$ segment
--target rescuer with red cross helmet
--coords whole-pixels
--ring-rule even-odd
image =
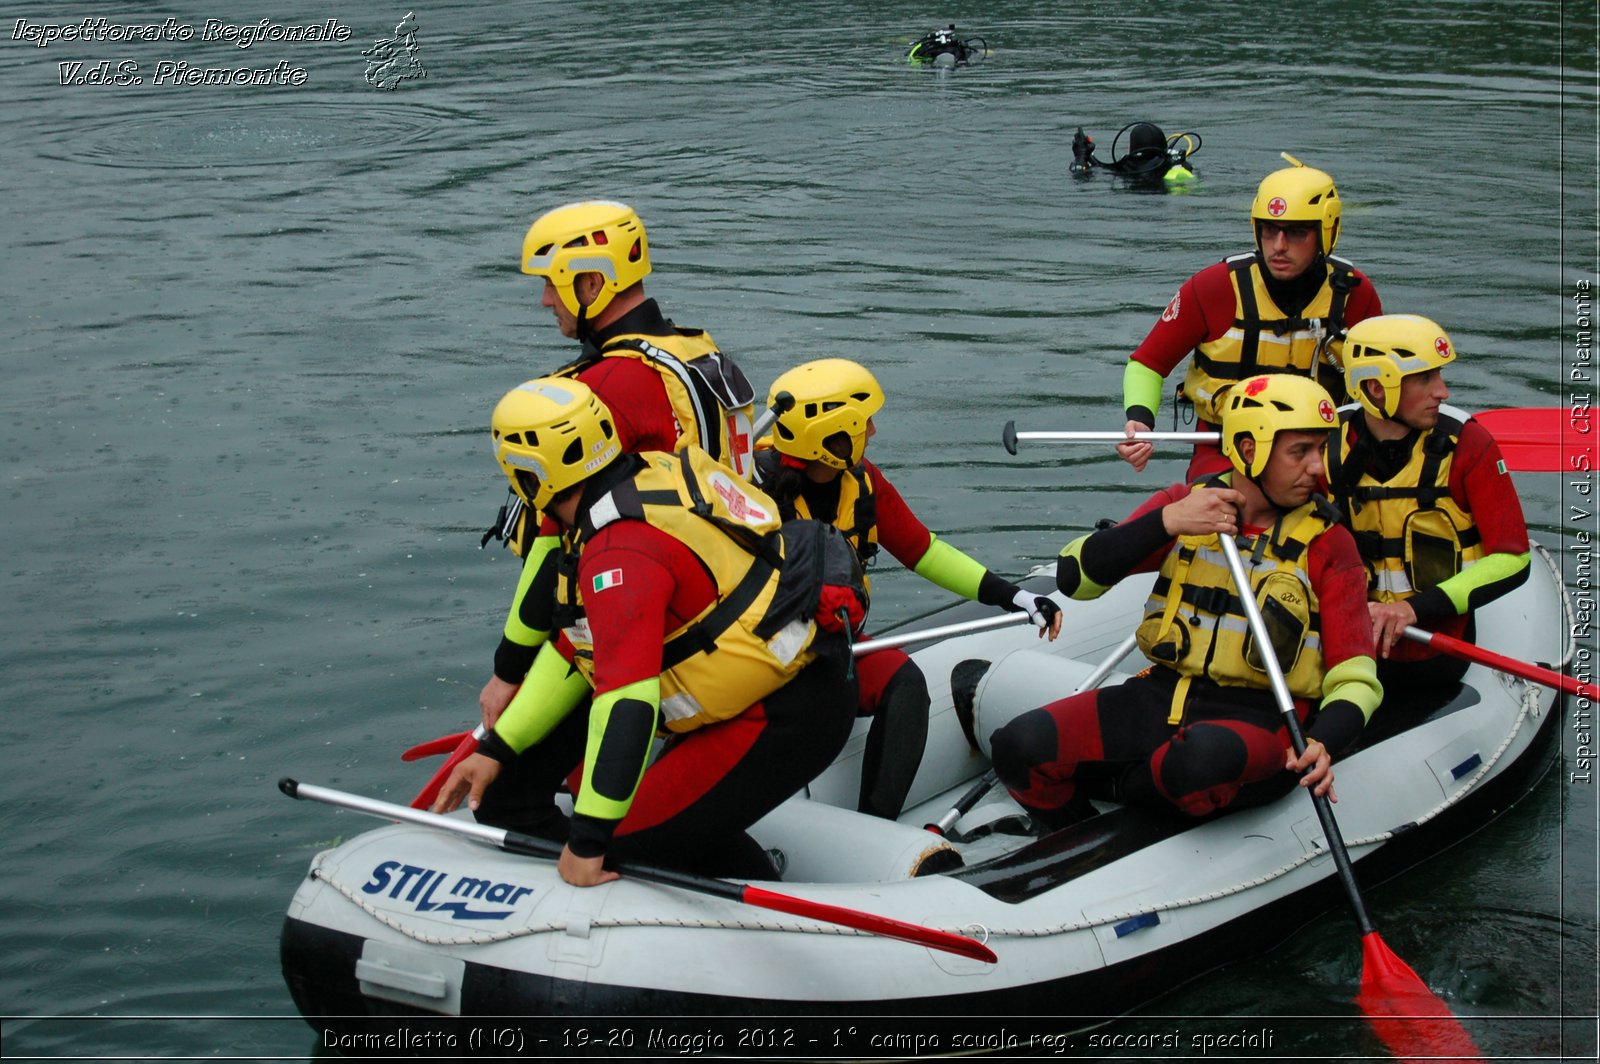
[[[1343,393],[1341,351],[1346,328],[1383,310],[1373,282],[1344,259],[1333,254],[1342,234],[1342,201],[1332,177],[1285,154],[1291,165],[1264,177],[1250,207],[1255,249],[1207,267],[1182,284],[1125,367],[1123,386],[1127,434],[1154,429],[1165,380],[1187,356],[1193,356],[1178,392],[1181,400],[1192,404],[1199,431],[1216,431],[1229,387],[1237,382],[1266,372],[1316,377],[1335,397]],[[1186,480],[1226,470],[1230,463],[1215,444],[1197,444]],[[1142,471],[1154,451],[1151,441],[1133,440],[1117,445],[1120,456]]]
[[[1475,611],[1521,585],[1529,576],[1530,544],[1521,502],[1493,436],[1470,414],[1445,402],[1451,395],[1443,373],[1459,356],[1452,340],[1437,322],[1419,315],[1389,314],[1363,320],[1348,331],[1344,351],[1347,388],[1355,402],[1341,410],[1341,428],[1326,452],[1330,493],[1354,534],[1368,572],[1368,608],[1374,624],[1379,674],[1388,697],[1374,725],[1385,730],[1413,720],[1452,696],[1469,663],[1400,637],[1411,626],[1470,641],[1475,638]]]
[[[1095,599],[1130,573],[1159,570],[1136,635],[1151,668],[1119,685],[1072,695],[983,729],[1000,781],[1047,827],[1057,827],[1094,814],[1091,798],[1150,805],[1196,817],[1278,796],[1299,783],[1333,798],[1331,761],[1358,739],[1381,699],[1361,559],[1335,508],[1318,492],[1324,472],[1322,450],[1340,423],[1330,395],[1307,376],[1274,374],[1254,377],[1230,388],[1220,419],[1227,470],[1190,485],[1177,484],[1158,492],[1120,523],[1072,541],[1057,560],[1057,587],[1073,599]],[[1252,595],[1269,621],[1271,647],[1260,647],[1247,620],[1220,539],[1236,537]],[[1266,669],[1264,654],[1275,655],[1308,741],[1296,757]]]

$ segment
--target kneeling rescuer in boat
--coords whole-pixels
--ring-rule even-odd
[[[1152,669],[1115,687],[1074,695],[1019,716],[991,736],[994,766],[1017,800],[1051,827],[1093,814],[1088,797],[1163,806],[1197,818],[1239,801],[1286,792],[1293,772],[1304,772],[1300,783],[1332,797],[1331,758],[1355,741],[1381,699],[1366,601],[1365,575],[1354,541],[1333,507],[1315,491],[1323,472],[1321,448],[1339,422],[1330,395],[1310,378],[1278,374],[1252,378],[1230,389],[1222,416],[1222,448],[1234,468],[1190,486],[1175,485],[1155,494],[1122,523],[1072,542],[1058,559],[1057,585],[1073,599],[1095,598],[1128,574],[1161,566],[1137,634]],[[1304,756],[1296,757],[1217,537],[1243,535],[1240,544],[1255,597],[1273,632],[1273,647],[1308,737]]]
[[[541,648],[525,682],[475,754],[456,767],[433,808],[442,813],[465,799],[483,822],[567,841],[557,866],[564,881],[588,887],[617,877],[603,867],[606,854],[644,858],[701,874],[776,879],[770,858],[745,830],[831,764],[850,733],[857,699],[844,638],[822,630],[811,615],[831,616],[837,604],[857,623],[865,616],[858,566],[837,532],[811,521],[780,526],[776,504],[699,448],[624,454],[610,412],[585,384],[570,379],[541,378],[511,391],[496,408],[492,423],[496,457],[517,492],[562,527],[556,623],[561,635]],[[575,799],[570,824],[553,803],[554,791],[564,779]],[[848,559],[845,578],[799,560],[824,556]],[[838,551],[812,550],[806,535],[837,538]],[[659,724],[671,737],[660,757],[649,760]]]

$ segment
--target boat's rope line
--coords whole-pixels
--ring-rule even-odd
[[[437,946],[484,945],[537,934],[565,932],[572,928],[651,927],[740,930],[846,936],[868,934],[832,924],[781,922],[752,919],[689,919],[658,917],[594,917],[580,922],[554,921],[477,934],[448,936],[432,934],[379,909],[337,878],[318,859],[309,875],[322,881],[379,922],[416,941]],[[1083,931],[1155,913],[1172,911],[1222,899],[1272,882],[1327,853],[1324,843],[1271,871],[1225,888],[1164,902],[1141,903],[1138,907],[1089,919],[1041,927],[1017,928],[969,924],[939,929],[979,937],[1039,938]],[[1540,688],[1530,682],[1508,678],[1507,682],[1523,685],[1520,711],[1497,749],[1462,786],[1425,814],[1400,827],[1345,841],[1350,850],[1382,843],[1431,821],[1470,794],[1506,753],[1531,714],[1538,712]]]
[[[1270,882],[1327,853],[1325,841],[1321,845],[1272,871],[1230,887],[1168,902],[1141,905],[1136,908],[1088,920],[1039,928],[986,928],[991,937],[1043,937],[1118,923],[1148,914],[1174,910],[1224,898]],[[1520,683],[1523,687],[1520,710],[1503,740],[1494,752],[1463,785],[1426,813],[1400,827],[1346,841],[1346,848],[1351,850],[1384,842],[1429,822],[1466,797],[1504,756],[1530,714],[1538,710],[1540,688],[1526,680],[1508,678],[1508,682]]]

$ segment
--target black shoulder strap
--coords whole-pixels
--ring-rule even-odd
[[[1255,375],[1258,369],[1260,328],[1260,310],[1256,300],[1253,269],[1259,260],[1257,255],[1250,255],[1230,264],[1238,297],[1238,316],[1234,323],[1242,331],[1238,379],[1243,380]]]
[[[1431,509],[1435,507],[1439,496],[1448,490],[1447,474],[1441,475],[1441,468],[1446,458],[1454,453],[1462,430],[1461,422],[1441,412],[1435,425],[1421,441],[1424,458],[1418,477],[1417,494],[1420,508]]]
[[[1342,339],[1345,333],[1345,310],[1349,292],[1360,284],[1360,278],[1355,276],[1351,264],[1340,258],[1330,255],[1325,258],[1330,271],[1328,282],[1332,291],[1329,314],[1326,320],[1326,336],[1328,342]]]
[[[558,630],[568,627],[584,616],[585,612],[578,601],[577,573],[580,551],[577,535],[570,537],[565,537],[555,559],[558,589],[564,586],[568,591],[564,598],[559,596],[552,614],[552,625]]]
[[[665,644],[662,653],[662,672],[669,670],[697,653],[715,651],[717,638],[742,616],[764,589],[774,568],[771,559],[776,558],[781,568],[782,559],[778,533],[770,533],[760,550],[754,551],[750,567],[732,591],[698,621]]]
[[[878,544],[871,541],[870,536],[876,524],[876,504],[874,487],[870,476],[863,465],[859,464],[848,472],[857,482],[857,496],[853,510],[852,521],[853,527],[845,533],[856,545],[856,551],[864,566],[870,564],[878,552]]]
[[[1360,427],[1362,410],[1358,407],[1353,410],[1341,411],[1338,431],[1325,449],[1329,488],[1341,511],[1346,514],[1352,514],[1357,500],[1353,490],[1365,465],[1366,442],[1365,434]],[[1348,457],[1343,454],[1345,441],[1349,440],[1350,450]]]

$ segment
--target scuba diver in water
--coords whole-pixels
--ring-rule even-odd
[[[907,62],[942,67],[964,66],[981,59],[987,54],[986,42],[978,37],[965,40],[958,38],[953,22],[948,28],[930,31],[911,46],[906,55]]]
[[[1105,162],[1096,157],[1094,140],[1079,127],[1073,139],[1073,162],[1070,168],[1075,175],[1086,176],[1098,168],[1138,183],[1156,186],[1188,182],[1195,176],[1189,158],[1198,152],[1202,143],[1198,133],[1180,132],[1169,137],[1154,123],[1138,121],[1123,127],[1113,140],[1111,162]],[[1119,142],[1125,133],[1128,137],[1128,151],[1120,157],[1117,153]]]

